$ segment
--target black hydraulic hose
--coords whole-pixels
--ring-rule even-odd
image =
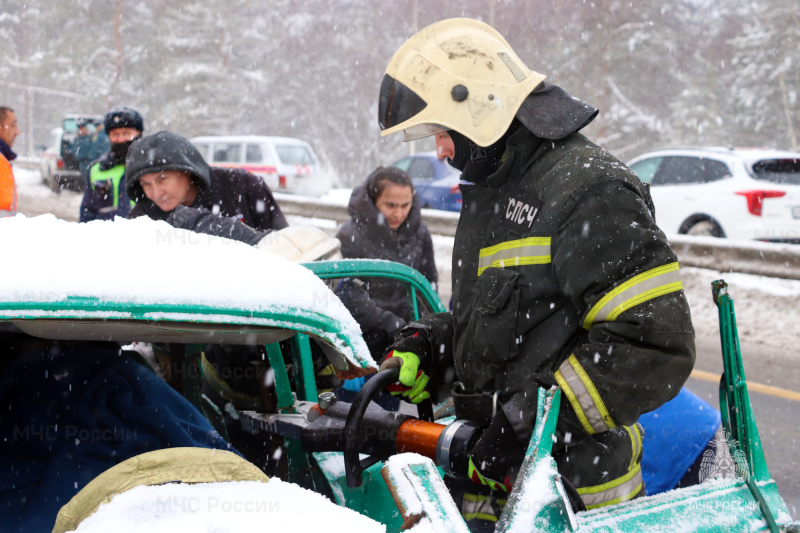
[[[365,382],[352,404],[346,419],[345,428],[345,445],[344,458],[347,482],[350,487],[361,487],[363,470],[359,458],[359,454],[363,441],[362,422],[366,411],[374,396],[386,386],[398,381],[400,368],[390,368],[377,373],[373,378]]]
[[[418,411],[418,417],[422,420],[430,422],[434,422],[434,411],[432,401],[431,399],[421,400],[417,407]]]

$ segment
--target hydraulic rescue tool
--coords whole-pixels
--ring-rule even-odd
[[[428,457],[447,472],[465,472],[468,464],[468,453],[480,434],[479,428],[471,422],[460,420],[448,425],[432,422],[432,408],[422,415],[426,420],[384,409],[371,400],[386,386],[397,381],[400,369],[393,368],[382,371],[366,382],[357,395],[352,404],[336,400],[331,393],[321,393],[319,403],[297,401],[295,405],[296,414],[266,414],[249,411],[243,413],[243,427],[252,433],[265,432],[299,440],[305,452],[343,451],[347,481],[350,487],[359,487],[362,483],[362,474],[365,468],[399,453],[412,452]],[[358,454],[369,454],[368,458],[360,459]]]

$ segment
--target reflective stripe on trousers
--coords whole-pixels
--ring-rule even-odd
[[[497,522],[499,515],[506,504],[506,498],[496,498],[493,494],[481,495],[483,494],[465,493],[462,496],[462,501],[461,514],[465,521],[477,519],[492,522]]]
[[[641,466],[637,461],[636,467],[624,475],[614,480],[600,485],[576,488],[587,509],[591,509],[614,504],[630,500],[637,496],[643,489]]]

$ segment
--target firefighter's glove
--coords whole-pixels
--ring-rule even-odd
[[[474,483],[486,485],[493,490],[510,492],[525,455],[525,448],[511,424],[503,411],[499,410],[492,419],[490,424],[475,444],[469,458],[467,475]]]
[[[399,383],[393,384],[385,387],[392,395],[401,396],[407,401],[417,404],[426,399],[430,398],[430,395],[425,389],[428,383],[429,378],[424,371],[419,370],[420,364],[420,360],[418,356],[411,352],[402,352],[394,350],[390,353],[380,366],[380,370],[384,370],[388,368],[400,368]]]

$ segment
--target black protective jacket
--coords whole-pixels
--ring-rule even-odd
[[[541,140],[522,127],[511,137],[501,167],[486,179],[486,186],[462,185],[463,203],[453,253],[453,312],[427,316],[400,332],[401,338],[426,329],[430,346],[422,366],[435,375],[454,362],[457,377],[469,391],[500,391],[502,401],[519,408],[519,418],[503,407],[521,438],[527,439],[534,424],[537,388],[560,384],[563,398],[557,433],[573,443],[616,427],[634,425],[640,414],[651,411],[676,395],[691,372],[695,358],[694,337],[689,308],[681,284],[676,256],[654,221],[654,209],[648,190],[624,164],[576,132],[558,141]]]
[[[422,221],[418,197],[414,196],[412,207],[406,220],[396,231],[391,229],[367,193],[369,181],[353,190],[348,207],[351,218],[341,227],[336,236],[341,242],[341,251],[344,258],[363,258],[387,260],[402,263],[419,271],[434,286],[438,280],[431,236],[426,224]],[[351,280],[346,281],[335,291],[362,328],[365,334],[376,329],[387,332],[391,338],[409,319],[408,295],[406,289],[392,280],[378,279],[366,279],[361,283],[355,283]]]

